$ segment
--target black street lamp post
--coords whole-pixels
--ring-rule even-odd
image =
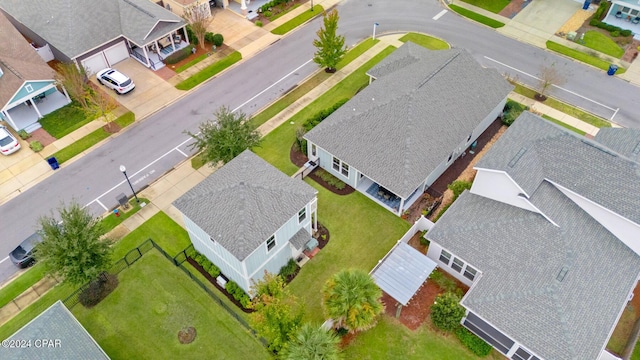
[[[139,200],[133,187],[126,172],[126,168],[124,165],[120,165],[120,170],[124,175],[130,187],[137,202],[138,203],[140,203],[140,200]]]

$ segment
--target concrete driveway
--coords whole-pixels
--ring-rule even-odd
[[[512,19],[514,21],[552,35],[579,10],[582,8],[582,4],[573,0],[536,0],[531,2]]]
[[[137,120],[144,118],[166,106],[187,93],[177,89],[159,76],[153,71],[147,68],[131,57],[114,65],[113,67],[129,77],[134,81],[136,88],[132,91],[124,95],[119,95],[112,91],[107,89],[107,93],[113,97],[121,104],[132,111],[136,116]],[[97,84],[95,76],[90,79]]]

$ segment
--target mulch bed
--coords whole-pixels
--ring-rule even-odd
[[[337,195],[347,195],[352,193],[356,190],[352,187],[347,185],[342,189],[338,189],[331,185],[330,185],[314,173],[321,167],[317,167],[307,176],[315,181],[326,189]],[[308,157],[303,153],[299,149],[296,143],[294,142],[291,147],[290,152],[290,159],[293,164],[299,167],[301,167],[308,161]]]
[[[205,41],[205,47],[203,50],[200,45],[195,45],[196,53],[190,55],[186,58],[174,64],[166,64],[166,67],[172,70],[176,69],[183,65],[188,63],[203,55],[209,54],[213,54],[212,49],[213,44],[207,43]],[[223,43],[222,45],[216,48],[215,53],[221,53],[225,56],[235,51],[234,49],[229,47]]]
[[[318,230],[314,236],[318,242],[319,243],[318,248],[322,249],[327,245],[330,239],[330,235],[328,229],[323,225],[319,222],[318,221],[317,226]]]
[[[410,329],[415,330],[417,329],[427,320],[430,313],[430,307],[434,302],[437,295],[444,291],[432,281],[427,280],[410,301],[408,305],[402,307],[399,321]],[[385,304],[385,312],[387,315],[395,318],[397,309],[400,304],[388,294],[383,292],[382,302]]]
[[[409,213],[407,215],[403,215],[403,218],[411,223],[412,223],[419,219],[422,215],[422,210],[427,210],[426,218],[438,207],[442,200],[442,196],[435,197],[429,193],[423,193],[420,199],[413,203],[409,209],[408,208]]]
[[[116,123],[112,121],[102,127],[104,131],[111,134],[119,132],[119,131],[123,129]]]
[[[222,287],[218,284],[215,278],[214,278],[199,265],[193,258],[187,257],[187,261],[196,269],[213,285],[219,290],[233,303],[241,310],[246,313],[251,313],[256,310],[251,309],[247,309],[242,306],[237,300]],[[222,275],[220,275],[224,278],[228,281],[228,279]]]
[[[260,12],[258,12],[258,16],[251,20],[255,23],[257,21],[261,21],[263,25],[270,23],[270,18],[272,18],[279,13],[287,11],[291,8],[295,6],[309,2],[309,0],[294,0],[286,2],[271,8],[272,17],[268,18],[266,17]]]
[[[427,245],[422,245],[420,241],[422,237],[422,231],[417,231],[408,242],[408,245],[414,248],[423,254],[426,254],[428,249]]]
[[[178,336],[179,342],[182,344],[188,344],[194,341],[197,334],[196,329],[193,327],[189,327],[179,331]]]

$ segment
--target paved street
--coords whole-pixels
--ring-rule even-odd
[[[312,40],[322,20],[317,18],[308,25],[283,38],[251,59],[246,60],[173,104],[144,120],[72,164],[64,167],[42,182],[0,207],[0,231],[3,235],[0,244],[0,259],[35,230],[36,219],[56,208],[63,200],[68,202],[74,197],[80,204],[87,204],[93,213],[97,215],[116,205],[115,196],[121,192],[130,193],[118,166],[124,163],[136,189],[141,189],[175,166],[193,152],[188,146],[188,136],[184,134],[185,130],[196,131],[199,123],[210,118],[212,113],[222,104],[251,114],[280,96],[318,68],[310,60],[314,51]],[[613,121],[625,126],[640,128],[640,123],[633,111],[640,96],[638,88],[585,65],[573,62],[550,52],[519,42],[449,12],[437,20],[432,19],[444,8],[435,0],[402,0],[383,2],[368,0],[345,0],[338,7],[341,16],[339,32],[345,34],[349,46],[371,35],[373,23],[379,22],[378,33],[405,31],[416,31],[433,34],[448,41],[455,47],[466,48],[484,65],[519,78],[523,83],[536,84],[528,74],[538,74],[541,64],[554,63],[567,74],[568,80],[563,89],[552,89],[552,95],[609,118],[618,110]],[[0,263],[0,283],[15,271],[8,260]]]

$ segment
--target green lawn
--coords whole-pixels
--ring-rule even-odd
[[[547,41],[546,46],[548,49],[559,53],[577,60],[593,66],[606,71],[608,70],[610,63],[597,57],[593,56],[571,48],[562,45],[551,41]],[[626,69],[621,67],[617,70],[617,74],[625,73]]]
[[[251,124],[255,129],[272,118],[297,100],[305,95],[311,90],[330,77],[332,74],[320,71],[303,83],[271,105],[250,119]],[[368,38],[347,52],[341,61],[337,64],[336,68],[340,70],[375,45],[380,40],[375,40]]]
[[[551,117],[547,115],[542,115],[543,118],[558,125],[570,130],[576,133],[584,136],[587,133],[583,131],[565,123],[561,121]]]
[[[636,343],[636,345],[630,359],[633,360],[640,360],[640,342],[638,343]]]
[[[276,35],[283,35],[299,26],[303,24],[309,20],[315,17],[323,14],[324,8],[320,5],[316,5],[313,7],[313,11],[309,10],[304,12],[297,16],[274,29],[271,32]]]
[[[76,101],[71,103],[44,116],[39,122],[42,126],[49,134],[57,139],[59,139],[90,122],[95,118],[87,116],[82,108]]]
[[[188,78],[177,84],[176,88],[180,90],[189,90],[219,73],[242,59],[242,55],[236,51],[222,59],[208,66],[202,70]]]
[[[208,54],[204,54],[194,59],[183,65],[182,65],[175,69],[176,73],[180,73],[198,63],[205,59],[209,56]]]
[[[449,6],[452,10],[461,15],[470,19],[486,25],[493,28],[499,28],[504,26],[505,24],[496,20],[494,20],[485,16],[466,9],[453,4]]]
[[[493,13],[497,14],[509,4],[511,0],[461,0],[464,2],[484,9]]]
[[[617,354],[622,354],[633,329],[637,316],[636,310],[632,305],[628,305],[623,312],[607,344],[606,348]]]
[[[603,53],[619,59],[622,57],[625,51],[614,41],[608,36],[602,33],[597,31],[592,30],[586,32],[584,36],[584,43],[583,45],[590,48]]]
[[[61,164],[69,160],[79,154],[95,145],[101,141],[109,137],[111,134],[107,132],[102,128],[99,128],[66,147],[53,154],[52,154],[58,161]],[[128,112],[113,121],[123,128],[131,124],[135,121],[135,116],[132,112]]]
[[[606,127],[611,127],[611,123],[608,121],[602,118],[586,112],[580,109],[567,104],[550,97],[549,97],[544,102],[544,104],[592,125],[599,128]],[[534,98],[536,91],[530,88],[524,86],[518,83],[511,83],[515,85],[514,93],[515,92],[532,99]]]
[[[325,320],[321,307],[321,299],[320,290],[325,281],[332,275],[343,268],[358,268],[370,271],[405,233],[411,227],[408,223],[377,204],[359,192],[344,196],[335,195],[312,180],[306,178],[307,182],[318,190],[318,220],[329,230],[330,240],[326,247],[303,267],[298,275],[289,285],[293,293],[300,298],[305,305],[306,313],[306,320],[321,323]]]
[[[374,360],[398,359],[409,360],[435,360],[450,359],[463,360],[480,359],[460,344],[457,338],[453,334],[444,335],[431,329],[426,323],[415,331],[411,331],[395,319],[384,315],[375,327],[364,332],[358,334],[351,344],[345,349],[343,354],[345,359]],[[494,350],[489,356],[482,358],[488,360],[496,360],[505,359]]]
[[[119,273],[119,285],[113,293],[95,307],[89,310],[80,305],[73,308],[72,312],[108,355],[114,359],[167,359],[171,358],[184,359],[208,358],[227,359],[271,359],[270,353],[232,317],[218,305],[195,283],[189,277],[167,260],[157,250],[151,250],[132,266]],[[197,337],[193,343],[186,345],[180,344],[177,337],[178,331],[187,326],[196,327]]]
[[[434,50],[438,50],[449,49],[450,47],[448,43],[440,39],[430,36],[418,33],[410,32],[405,35],[398,40],[405,42],[410,41],[417,44],[429,49]]]
[[[120,216],[116,217],[112,212],[107,216],[101,220],[103,229],[105,233],[110,231],[125,220],[133,215],[141,209],[140,203],[149,203],[149,200],[144,198],[139,197],[140,202],[139,204],[134,197],[129,200],[130,207],[127,212],[119,211]]]
[[[389,54],[395,50],[393,46],[389,46],[358,69],[340,82],[327,92],[314,101],[283,124],[264,137],[261,143],[260,147],[255,148],[254,152],[288,175],[292,175],[298,168],[290,162],[289,157],[290,148],[295,138],[295,132],[304,122],[308,117],[330,107],[341,99],[353,97],[357,91],[368,84],[368,80],[367,71]]]
[[[46,271],[45,267],[41,264],[37,263],[1,289],[0,290],[0,308],[4,306],[42,279],[45,275]]]

